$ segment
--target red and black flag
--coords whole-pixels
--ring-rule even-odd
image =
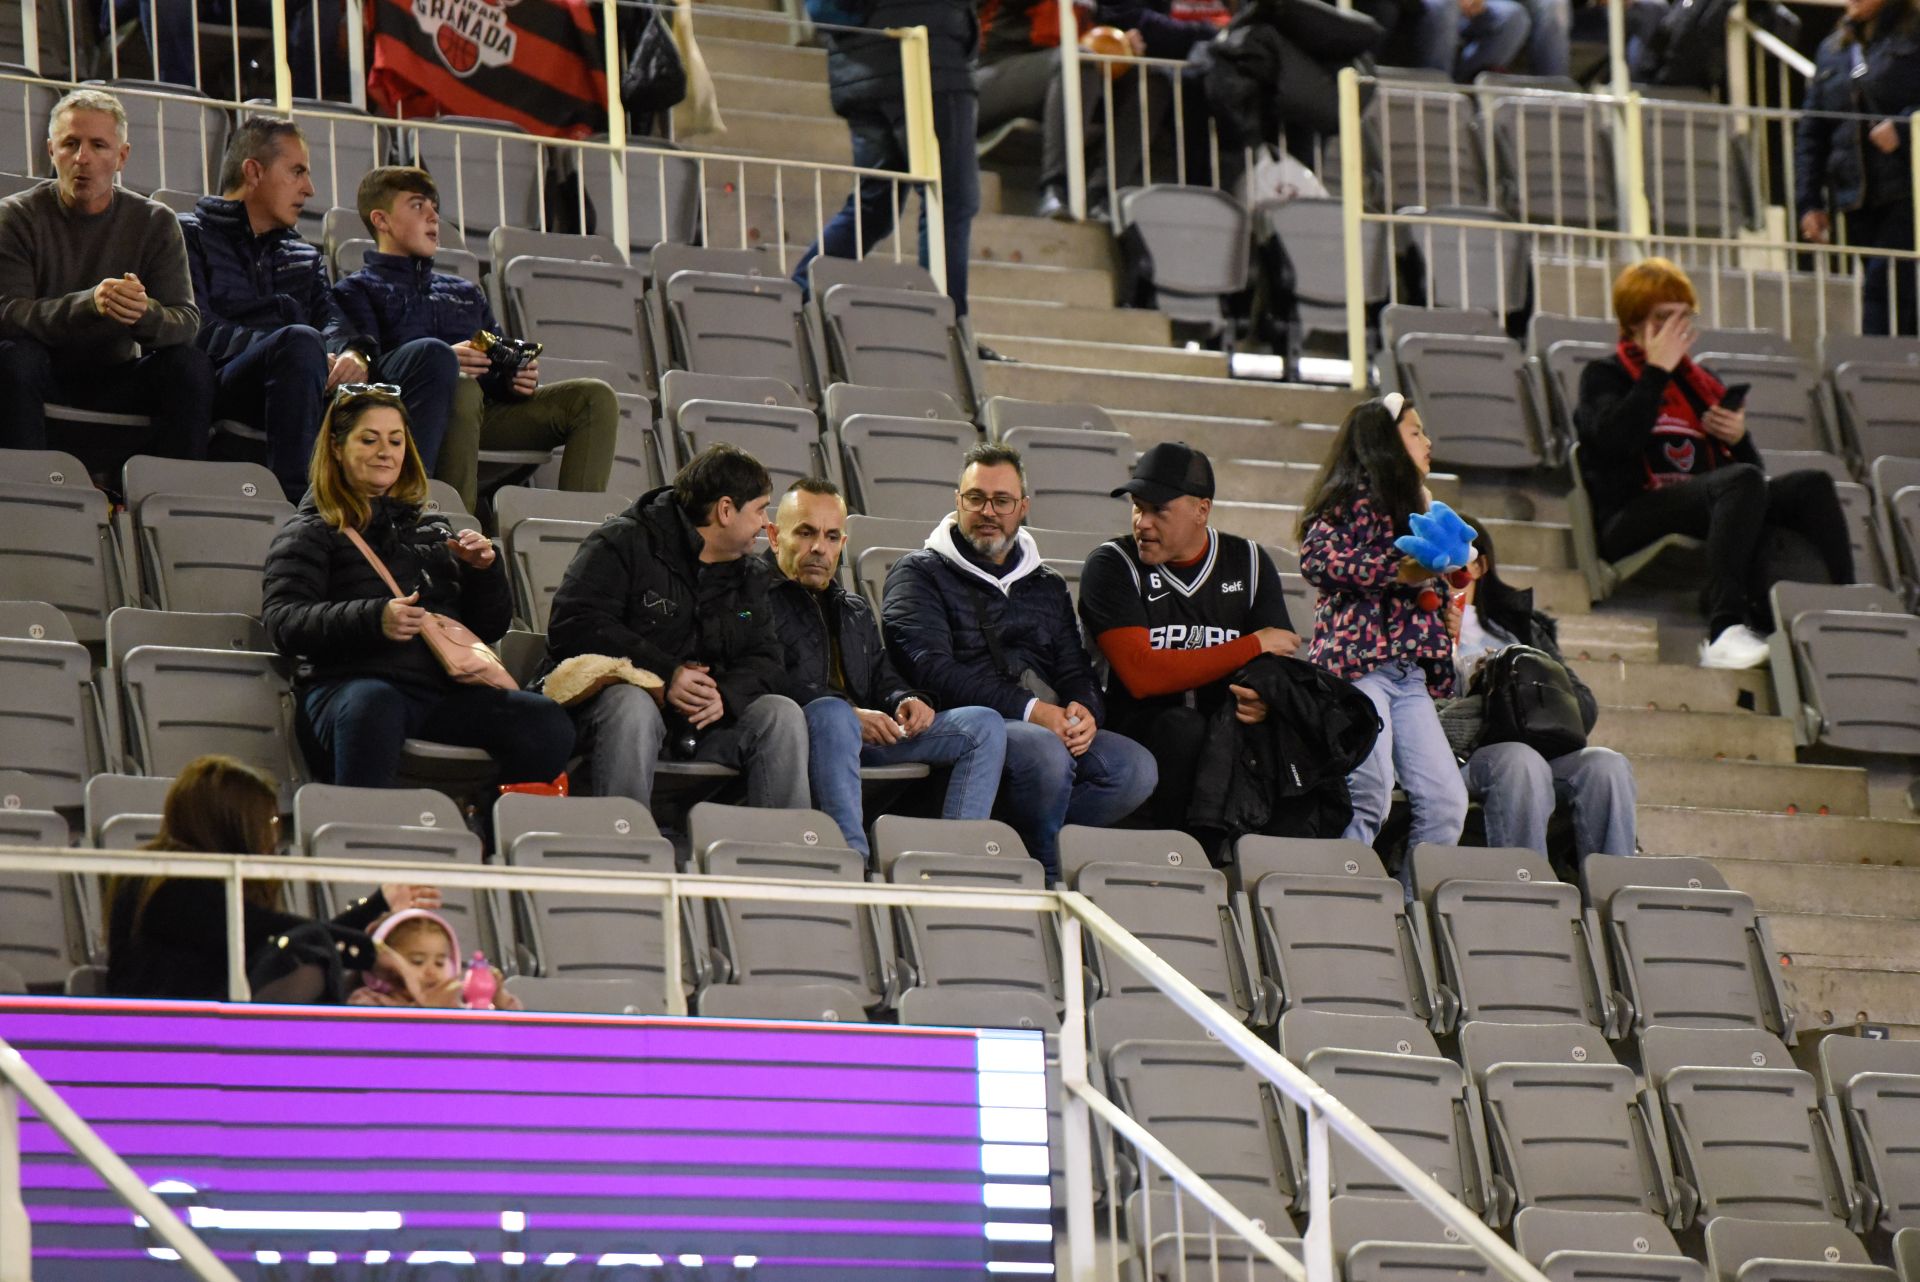
[[[413,118],[450,114],[505,120],[543,136],[581,138],[606,129],[604,57],[595,19],[598,6],[586,0],[379,0],[368,7],[373,33],[373,58],[369,78],[369,97],[385,113]]]

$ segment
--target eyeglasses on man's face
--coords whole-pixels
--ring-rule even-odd
[[[969,490],[959,493],[959,503],[963,510],[976,513],[986,510],[990,507],[996,515],[1007,515],[1015,511],[1025,496],[1002,494],[990,494],[977,490]]]

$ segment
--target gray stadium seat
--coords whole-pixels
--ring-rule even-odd
[[[1704,1265],[1682,1254],[1672,1232],[1660,1217],[1642,1212],[1558,1211],[1540,1206],[1521,1210],[1512,1223],[1516,1248],[1552,1282],[1707,1282]]]
[[[479,866],[483,860],[480,838],[468,830],[458,807],[446,795],[427,788],[359,788],[309,783],[297,791],[293,809],[299,852],[310,857],[370,861],[441,862]],[[484,949],[490,961],[507,970],[487,891],[443,886],[440,913],[458,932],[463,950]],[[329,917],[378,887],[371,884],[321,883],[314,886],[316,906]]]
[[[698,399],[683,402],[675,413],[675,431],[680,458],[683,464],[708,446],[725,441],[749,453],[767,469],[776,501],[795,481],[808,476],[831,476],[823,450],[818,420],[813,409]]]
[[[663,962],[666,930],[683,930],[682,922],[664,919],[664,899],[543,891],[511,894],[511,916],[515,935],[533,963],[525,969],[542,979],[616,981],[604,995],[645,1013],[665,1011]],[[494,803],[495,843],[508,865],[544,869],[670,873],[676,870],[673,846],[659,834],[647,809],[627,798],[557,798],[507,794]],[[685,950],[690,974],[696,969],[693,950]]]
[[[1664,1213],[1668,1155],[1655,1144],[1637,1112],[1638,1090],[1634,1072],[1618,1063],[1599,1030],[1587,1024],[1469,1022],[1460,1031],[1461,1062],[1479,1090],[1486,1112],[1494,1178],[1496,1217],[1503,1222],[1514,1209],[1538,1206],[1559,1211]]]
[[[1799,669],[1809,731],[1817,742],[1854,751],[1909,754],[1920,751],[1920,618],[1909,614],[1823,610],[1805,612],[1792,620],[1789,640]]]
[[[1800,360],[1799,350],[1790,339],[1778,331],[1764,328],[1704,328],[1698,331],[1694,346],[1699,351],[1745,356],[1762,356],[1793,360]]]
[[[1521,221],[1562,226],[1605,228],[1616,226],[1616,183],[1610,115],[1602,106],[1576,94],[1562,97],[1499,97],[1485,103],[1483,127],[1493,131],[1501,203]]]
[[[1393,349],[1408,398],[1418,407],[1432,441],[1435,466],[1531,468],[1543,460],[1531,386],[1519,345],[1506,337],[1478,337],[1412,332],[1397,339]]]
[[[896,910],[895,932],[907,972],[902,982],[924,987],[1028,993],[1052,1001],[1058,997],[1058,961],[1046,924],[1040,917],[989,909],[915,907]],[[908,885],[948,885],[995,889],[1043,891],[1044,870],[1016,848],[998,856],[913,851],[880,861],[889,882]]]
[[[411,129],[404,144],[414,162],[432,173],[439,191],[442,222],[453,224],[470,236],[484,237],[499,225],[533,227],[544,165],[540,143],[523,130],[504,121],[470,116],[445,115]]]
[[[1853,1159],[1853,1174],[1860,1210],[1853,1224],[1866,1230],[1910,1234],[1920,1226],[1920,1166],[1916,1166],[1920,1093],[1920,1043],[1837,1035],[1823,1038],[1818,1045],[1822,1093],[1843,1129]]]
[[[870,254],[863,258],[853,259],[820,254],[808,264],[809,295],[820,296],[838,285],[847,284],[935,293],[939,291],[929,271],[913,259],[895,260],[882,254]]]
[[[9,119],[15,122],[14,127],[0,131],[0,169],[24,179],[43,180],[54,172],[43,141],[47,135],[51,110],[61,95],[61,90],[53,85],[24,78],[0,81],[0,99],[10,111]]]
[[[1727,889],[1724,879],[1703,859],[1594,855],[1582,861],[1581,874],[1589,909],[1598,916],[1591,930],[1606,932],[1615,976],[1631,1009],[1632,1029],[1642,1033],[1658,1024],[1711,1029],[1754,1029],[1792,1038],[1792,1015],[1781,992],[1768,927],[1746,895]]]
[[[449,483],[436,479],[430,479],[428,498],[422,509],[425,513],[443,515],[456,532],[465,529],[481,530],[478,519],[464,509],[464,501]]]
[[[1483,1135],[1465,1073],[1459,1065],[1441,1057],[1430,1032],[1419,1021],[1402,1016],[1350,1015],[1295,1007],[1280,1018],[1279,1051],[1327,1089],[1451,1193],[1476,1211],[1484,1209],[1487,1184]],[[1398,1185],[1336,1137],[1331,1155],[1332,1193],[1388,1197],[1404,1196]]]
[[[434,257],[434,270],[458,276],[476,285],[485,285],[480,256],[456,245],[457,230],[450,222],[442,224],[442,243]],[[375,250],[375,241],[364,236],[341,240],[330,255],[330,266],[336,279],[361,269],[365,264],[365,255]]]
[[[261,568],[270,542],[294,510],[270,471],[253,463],[188,461],[137,455],[126,464],[124,486],[130,521],[127,527],[137,547],[141,599],[161,609],[203,612],[259,614],[262,590]]]
[[[857,414],[964,422],[969,420],[970,414],[951,393],[927,388],[868,386],[843,382],[829,384],[824,397],[824,407],[827,426],[837,434],[849,418]]]
[[[280,785],[283,806],[288,805],[303,773],[293,730],[288,683],[279,657],[268,653],[142,645],[128,651],[118,669],[130,767],[148,775],[174,775],[195,758],[215,752],[228,754],[268,772]]]
[[[1256,974],[1240,918],[1231,906],[1225,874],[1209,866],[1205,853],[1192,837],[1175,831],[1120,831],[1068,824],[1059,831],[1061,879],[1105,911],[1176,970],[1241,1019],[1256,1022],[1270,1019],[1271,992]],[[1159,990],[1129,966],[1097,949],[1088,949],[1103,991],[1107,995],[1143,994]]]
[[[1710,351],[1698,348],[1694,359],[1727,384],[1746,382],[1752,386],[1745,405],[1747,427],[1756,445],[1764,449],[1829,450],[1817,401],[1817,381],[1812,371],[1797,359]]]
[[[132,649],[143,645],[235,651],[271,652],[272,647],[263,624],[255,616],[237,613],[200,613],[123,607],[114,611],[108,620],[106,653],[109,666],[119,666]]]
[[[1780,1223],[1723,1216],[1709,1223],[1705,1233],[1708,1268],[1714,1282],[1894,1282],[1895,1272],[1886,1266],[1873,1264],[1865,1248],[1852,1233],[1835,1223]]]
[[[200,193],[216,190],[220,160],[229,132],[229,114],[193,87],[150,80],[120,78],[102,83],[120,99],[128,117],[127,137],[131,150],[120,180],[126,187],[144,194],[163,187]]]
[[[877,916],[868,906],[729,899],[710,902],[716,949],[716,978],[721,984],[840,985],[851,991],[860,1007],[875,1007],[888,1001],[891,965]],[[842,837],[830,819],[818,812],[796,812],[819,814],[825,825],[809,829],[832,842],[813,845],[725,837],[702,845],[701,837],[709,828],[696,817],[695,847],[701,871],[715,875],[784,880],[863,882],[866,864],[861,855],[838,844]],[[703,802],[695,811],[720,809]]]
[[[1345,1282],[1491,1282],[1496,1275],[1491,1264],[1423,1207],[1409,1200],[1347,1196],[1330,1199],[1332,1249]]]
[[[734,275],[681,269],[665,279],[662,296],[671,330],[674,367],[704,373],[776,377],[815,399],[820,384],[807,335],[798,286],[785,278]]]
[[[969,364],[973,353],[964,328],[956,319],[951,300],[944,296],[915,291],[840,284],[825,292],[820,301],[830,364],[835,380],[870,386],[935,390],[950,394],[970,416],[978,406]]]
[[[1835,1165],[1835,1141],[1821,1108],[1814,1077],[1795,1067],[1789,1051],[1775,1036],[1757,1029],[1660,1027],[1646,1028],[1640,1040],[1648,1091],[1658,1100],[1674,1150],[1676,1223],[1698,1218],[1710,1224],[1723,1215],[1754,1219],[1846,1222],[1851,1208],[1850,1186]]]
[[[517,618],[535,631],[544,632],[549,622],[553,599],[581,545],[598,529],[598,523],[544,518],[526,518],[513,524],[504,539]]]
[[[704,1017],[825,1022],[869,1022],[860,996],[846,986],[833,984],[744,983],[712,986],[703,991],[699,999],[700,1013]]]
[[[1920,369],[1908,364],[1872,363],[1851,360],[1839,365],[1831,374],[1835,397],[1851,450],[1865,463],[1883,456],[1920,457]]]
[[[768,844],[788,844],[811,848],[839,848],[843,844],[842,835],[835,821],[824,812],[813,809],[789,809],[703,803],[690,809],[688,832],[693,860],[698,861],[711,845],[722,840]]]
[[[1528,268],[1532,237],[1521,228],[1468,227],[1445,224],[1400,227],[1400,251],[1420,274],[1416,278],[1418,293],[1430,306],[1453,309],[1476,308],[1490,311],[1503,318],[1524,308],[1530,295]],[[1483,207],[1443,205],[1428,209],[1415,206],[1401,212],[1506,225],[1508,221],[1498,210]]]
[[[1880,499],[1881,512],[1888,538],[1895,552],[1901,577],[1909,584],[1920,582],[1920,484],[1905,484],[1889,493],[1883,488]]]
[[[1373,206],[1394,211],[1409,205],[1487,205],[1492,195],[1477,127],[1474,99],[1455,85],[1438,82],[1379,87],[1366,110],[1368,167],[1383,188]]]
[[[1105,410],[1090,404],[1027,401],[1005,396],[988,397],[981,408],[982,420],[990,439],[1003,441],[1009,431],[1037,428],[1076,430],[1111,433],[1118,430]]]
[[[1110,532],[1126,528],[1129,509],[1126,498],[1114,499],[1111,491],[1128,481],[1135,454],[1133,438],[1126,432],[1035,426],[1010,428],[1001,436],[1002,443],[1020,451],[1034,510],[1042,523],[1053,529]]]
[[[1872,494],[1867,486],[1851,481],[1836,481],[1835,487],[1845,518],[1851,547],[1856,582],[1890,586],[1896,581],[1880,540],[1880,525],[1877,519]]]
[[[1308,340],[1321,335],[1345,335],[1347,330],[1344,265],[1342,207],[1339,199],[1297,198],[1281,203],[1263,203],[1254,210],[1254,238],[1276,237],[1293,273],[1293,312],[1288,325],[1289,356],[1297,359]],[[1389,296],[1390,227],[1383,223],[1362,223],[1364,291],[1369,316],[1385,305]]]
[[[34,778],[46,791],[45,804],[64,809],[82,806],[86,781],[106,766],[94,689],[91,656],[74,638],[70,626],[49,606],[37,606],[46,616],[8,629],[25,635],[0,637],[0,770],[17,771]]]
[[[1536,357],[1557,448],[1563,456],[1576,436],[1572,413],[1577,406],[1579,381],[1587,364],[1608,359],[1615,350],[1613,344],[1564,339],[1553,342],[1542,357]]]
[[[672,144],[658,139],[647,139],[645,147],[628,147],[624,155],[630,246],[636,266],[660,241],[691,244],[699,237],[700,169],[698,161],[672,153]],[[612,165],[603,155],[595,154],[585,158],[591,197],[597,210],[606,211],[612,208]]]
[[[971,423],[859,414],[847,418],[839,429],[846,477],[859,510],[868,516],[928,520],[928,514],[950,510],[964,452],[978,441],[978,431]],[[925,537],[925,531],[909,546],[918,547]]]
[[[1127,1261],[1134,1271],[1123,1275],[1159,1282],[1183,1282],[1189,1278],[1219,1278],[1242,1282],[1279,1282],[1287,1276],[1280,1268],[1253,1251],[1250,1245],[1220,1225],[1198,1200],[1183,1193],[1139,1190],[1126,1201],[1127,1240],[1134,1244],[1134,1259]],[[1244,1189],[1228,1199],[1297,1260],[1303,1252],[1297,1230],[1284,1204]]]
[[[1250,902],[1264,973],[1277,986],[1281,1010],[1303,1008],[1362,1014],[1401,1014],[1429,1021],[1433,1016],[1431,964],[1417,942],[1401,883],[1387,876],[1375,851],[1356,841],[1309,841],[1247,836],[1237,842],[1236,859]]]
[[[608,361],[618,372],[618,380],[609,380],[616,391],[637,392],[644,390],[648,352],[643,329],[645,277],[638,269],[619,263],[544,256],[517,255],[497,270],[505,308],[503,322],[523,338],[543,343],[551,352],[573,359]],[[510,246],[519,237],[537,234],[498,229],[494,233]],[[543,367],[542,376],[551,380],[554,376]]]
[[[487,242],[492,271],[501,272],[520,256],[619,265],[625,265],[626,259],[609,236],[553,231],[542,231],[509,226],[496,226],[488,233]]]
[[[1012,989],[938,987],[909,987],[900,997],[897,1014],[901,1025],[976,1028],[1002,1028],[1037,1031],[1052,1036],[1060,1032],[1060,1020],[1052,1000],[1035,992]]]
[[[526,975],[508,976],[504,989],[516,997],[527,1011],[628,1015],[659,1014],[662,1004],[658,987],[623,979],[563,978]]]
[[[1459,1022],[1492,1021],[1514,1024],[1585,1023],[1617,1037],[1624,1032],[1612,1006],[1600,942],[1588,938],[1579,888],[1559,882],[1546,858],[1531,850],[1452,847],[1422,843],[1410,855],[1414,889],[1426,916],[1419,918],[1438,974],[1439,1005]]]
[[[158,832],[166,795],[174,783],[173,777],[135,776],[102,773],[88,780],[85,791],[84,816],[84,835],[86,844],[102,849],[135,849],[150,841]]]
[[[161,188],[149,193],[150,198],[170,208],[177,214],[194,212],[200,197],[194,193],[179,191],[168,188]]]
[[[1644,159],[1646,193],[1654,236],[1667,235],[1712,237],[1730,235],[1747,222],[1753,201],[1751,179],[1741,146],[1731,134],[1726,115],[1713,108],[1660,100],[1655,89],[1641,105],[1645,124]]]
[[[81,937],[76,930],[80,917],[71,891],[72,878],[62,874],[30,872],[0,872],[0,966],[9,972],[10,985],[5,991],[58,991],[75,964],[85,960],[86,950],[75,945]],[[70,839],[67,821],[52,809],[0,808],[0,845],[63,849]]]
[[[1233,325],[1228,299],[1248,286],[1251,238],[1250,217],[1244,204],[1225,192],[1208,187],[1173,184],[1155,184],[1122,193],[1119,200],[1120,230],[1137,235],[1151,261],[1154,308],[1179,323],[1201,326],[1218,335]]]
[[[7,596],[48,602],[61,610],[72,623],[78,640],[94,644],[104,639],[107,614],[121,602],[124,590],[115,553],[108,497],[93,487],[85,467],[73,456],[56,451],[0,451],[0,580]]]
[[[1770,477],[1797,471],[1817,471],[1830,477],[1838,484],[1852,483],[1852,474],[1845,461],[1838,456],[1824,451],[1764,449],[1760,451],[1763,463]]]

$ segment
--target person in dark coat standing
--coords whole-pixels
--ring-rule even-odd
[[[867,31],[833,31],[829,36],[828,76],[833,110],[847,121],[852,141],[852,164],[863,168],[907,172],[908,144],[900,42],[884,34],[887,29],[923,26],[927,29],[934,123],[938,146],[948,294],[959,317],[967,315],[971,223],[980,206],[979,166],[976,152],[977,96],[971,74],[980,32],[971,0],[853,0],[839,15],[858,18]],[[884,180],[865,179],[798,262],[793,279],[807,290],[809,264],[818,255],[859,258],[892,232],[895,215],[894,184]],[[920,235],[920,262],[928,264],[924,207]]]
[[[1908,117],[1920,104],[1920,8],[1914,0],[1846,0],[1844,18],[1818,48],[1815,69],[1796,128],[1795,190],[1801,235],[1821,245],[1834,239],[1834,215],[1845,217],[1845,244],[1907,251],[1914,248],[1914,197]],[[1890,273],[1890,258],[1867,259],[1862,329],[1869,334],[1916,334],[1916,274],[1911,259]],[[1897,327],[1889,294],[1890,274],[1898,296]],[[1848,113],[1872,119],[1846,119],[1818,113]]]
[[[336,397],[323,423],[311,466],[311,491],[268,549],[262,619],[276,650],[301,662],[298,684],[299,731],[316,774],[337,785],[393,786],[406,737],[484,749],[496,759],[502,783],[547,782],[565,770],[575,735],[565,710],[541,694],[456,683],[420,635],[428,612],[454,617],[485,641],[497,640],[510,626],[511,608],[506,571],[486,537],[470,529],[455,535],[443,516],[426,514],[427,478],[396,388],[348,385]],[[407,594],[397,598],[347,532],[356,531]]]
[[[1058,832],[1063,823],[1108,826],[1133,813],[1154,790],[1158,773],[1151,753],[1139,743],[1100,726],[1106,711],[1063,578],[1044,564],[1032,536],[1022,528],[1030,506],[1020,454],[1009,446],[982,444],[966,452],[954,511],[937,524],[922,549],[898,559],[887,577],[882,614],[891,652],[908,679],[947,706],[979,705],[993,708],[1006,720],[1005,772],[995,812],[1015,828],[1052,880],[1059,876]]]
[[[714,444],[688,462],[669,485],[650,492],[590,535],[575,555],[553,599],[548,632],[548,660],[552,666],[583,654],[625,659],[661,679],[654,691],[617,683],[573,708],[586,760],[578,792],[650,802],[658,760],[670,742],[677,758],[711,761],[745,772],[748,805],[800,809],[809,805],[807,724],[800,708],[787,694],[788,676],[769,592],[771,573],[750,551],[766,522],[771,480],[758,460],[729,444]]]
[[[328,388],[366,379],[372,350],[367,337],[344,333],[332,303],[330,284],[322,254],[294,230],[306,201],[313,197],[308,151],[297,124],[257,114],[242,121],[229,140],[220,176],[220,195],[206,195],[180,219],[200,322],[197,343],[213,363],[216,383],[214,418],[238,420],[267,434],[266,461],[293,503],[301,499]]]

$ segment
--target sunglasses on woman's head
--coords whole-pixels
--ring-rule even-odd
[[[399,384],[355,382],[341,384],[335,391],[334,398],[336,402],[358,396],[374,394],[398,397],[403,393]]]

